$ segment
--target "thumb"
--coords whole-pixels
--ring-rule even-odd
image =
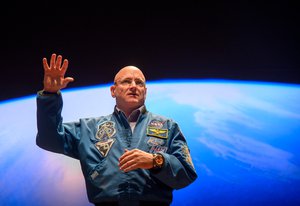
[[[63,88],[65,88],[68,84],[69,83],[74,81],[74,78],[70,77],[66,77],[63,82]]]

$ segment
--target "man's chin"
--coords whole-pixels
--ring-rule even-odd
[[[144,104],[142,103],[144,102],[142,102],[138,100],[130,100],[126,102],[127,105],[131,107],[138,107]]]
[[[126,102],[129,103],[137,103],[141,101],[141,100],[136,97],[132,96],[133,97],[127,98]]]

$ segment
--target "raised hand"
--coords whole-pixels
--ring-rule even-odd
[[[54,92],[54,93],[66,87],[69,82],[73,82],[75,80],[71,77],[64,77],[67,69],[68,67],[68,60],[66,59],[65,58],[62,64],[62,56],[58,55],[56,59],[56,54],[52,54],[50,61],[50,65],[48,65],[47,60],[46,58],[43,58],[44,76],[44,82],[43,80],[44,87],[44,91],[50,92]]]

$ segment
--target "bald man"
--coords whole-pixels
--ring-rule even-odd
[[[61,55],[52,54],[49,65],[46,58],[43,59],[44,75],[44,88],[37,93],[37,120],[38,132],[36,138],[37,145],[46,150],[66,155],[79,160],[86,183],[87,194],[89,201],[95,205],[124,205],[128,206],[143,205],[171,205],[173,197],[173,190],[184,188],[196,180],[197,174],[193,165],[187,142],[177,123],[171,119],[149,112],[146,108],[145,103],[147,91],[146,80],[141,70],[134,66],[127,66],[123,68],[115,75],[114,83],[110,88],[111,95],[116,101],[114,112],[108,115],[91,118],[83,118],[78,121],[63,123],[61,114],[63,101],[61,90],[74,80],[72,77],[64,77],[68,67],[68,59],[63,60]]]

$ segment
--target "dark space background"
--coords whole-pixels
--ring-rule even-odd
[[[34,94],[42,88],[43,71],[42,62],[43,57],[50,58],[52,53],[61,54],[70,61],[67,76],[75,77],[75,82],[69,84],[69,88],[101,84],[111,83],[116,72],[125,65],[135,65],[143,70],[148,80],[173,79],[220,79],[258,81],[300,84],[299,63],[300,46],[299,11],[296,1],[183,1],[168,3],[154,3],[150,1],[131,2],[127,1],[118,2],[94,1],[39,1],[32,3],[24,1],[9,1],[1,6],[1,24],[0,85],[1,91],[0,100],[4,100]]]

